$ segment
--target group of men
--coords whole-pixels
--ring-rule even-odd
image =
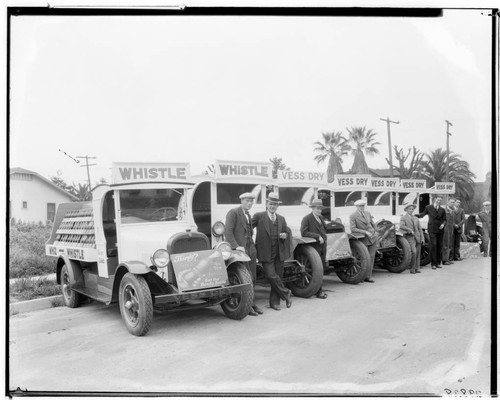
[[[284,300],[288,309],[292,305],[291,292],[282,282],[284,262],[290,255],[290,246],[291,234],[284,217],[276,213],[281,201],[276,193],[269,193],[266,202],[266,211],[255,213],[252,217],[249,212],[256,197],[251,193],[240,194],[241,206],[231,209],[226,216],[226,239],[234,249],[245,251],[251,260],[248,265],[255,286],[256,278],[256,260],[261,261],[265,276],[271,284],[269,303],[271,309],[280,310],[280,300]],[[411,248],[410,274],[420,273],[420,259],[421,247],[425,242],[424,234],[418,218],[428,215],[428,230],[430,238],[431,265],[432,269],[442,268],[440,264],[449,265],[460,260],[460,244],[465,215],[458,199],[450,198],[445,207],[441,207],[442,196],[436,195],[432,204],[426,206],[422,213],[414,214],[416,204],[406,204],[400,222],[400,228]],[[372,275],[379,238],[372,215],[365,208],[367,202],[363,199],[355,201],[356,211],[350,215],[350,232],[362,235],[361,240],[368,249],[370,256],[370,263],[364,278],[365,282],[374,283]],[[325,270],[326,268],[327,229],[322,213],[324,207],[321,199],[313,199],[310,205],[311,211],[301,221],[301,236],[314,238],[316,242],[312,244],[320,256]],[[478,213],[478,217],[483,223],[483,242],[489,243],[489,234],[491,225],[490,202],[484,202],[482,212]],[[256,316],[262,314],[263,310],[254,303],[248,315]],[[328,296],[321,287],[315,296],[325,300]],[[253,237],[253,229],[256,229],[256,239],[254,244]]]

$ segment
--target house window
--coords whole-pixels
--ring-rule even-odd
[[[55,203],[47,203],[47,221],[53,222],[55,217],[56,206]]]
[[[27,201],[23,201],[22,203],[22,207],[23,209],[27,209],[28,208],[28,204]]]

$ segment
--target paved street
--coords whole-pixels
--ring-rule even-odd
[[[422,274],[392,274],[382,270],[375,270],[376,284],[365,283],[355,286],[344,284],[334,275],[325,277],[324,289],[330,294],[327,300],[293,298],[293,307],[277,312],[266,307],[264,315],[237,321],[226,319],[220,307],[184,312],[155,314],[153,325],[146,337],[131,336],[122,323],[118,307],[114,305],[109,307],[93,302],[76,309],[61,307],[12,316],[10,320],[10,388],[18,387],[34,391],[67,391],[248,393],[353,394],[431,394],[444,395],[463,390],[484,395],[489,393],[490,371],[491,262],[490,258],[463,261],[436,271],[424,266]],[[266,306],[269,288],[257,287],[258,305]]]

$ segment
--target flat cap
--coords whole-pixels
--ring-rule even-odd
[[[241,199],[245,199],[249,198],[251,199],[255,199],[255,195],[249,192],[247,192],[242,194],[238,197]]]
[[[489,201],[485,201],[484,203],[483,201],[483,205],[491,205],[491,202]]]
[[[356,206],[366,205],[366,200],[362,199],[360,199],[354,202],[355,207]]]

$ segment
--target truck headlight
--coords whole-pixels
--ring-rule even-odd
[[[221,253],[224,260],[228,260],[231,255],[232,251],[232,249],[229,243],[225,242],[221,242],[215,246],[215,250],[217,250]]]
[[[225,226],[221,221],[217,221],[212,227],[212,232],[214,236],[219,237],[223,235],[225,230]]]
[[[170,259],[169,255],[167,251],[163,249],[159,249],[155,251],[151,257],[152,264],[159,268],[163,268],[167,267],[168,263],[169,263]]]

